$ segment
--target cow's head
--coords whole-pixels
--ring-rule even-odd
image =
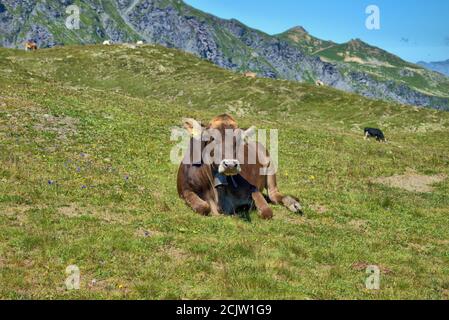
[[[241,171],[241,164],[244,159],[244,153],[243,149],[247,138],[255,134],[255,130],[254,126],[247,130],[240,129],[237,124],[234,118],[229,115],[225,114],[214,118],[207,127],[201,126],[198,122],[193,119],[184,119],[184,126],[192,137],[189,150],[191,155],[190,159],[195,163],[199,164],[199,160],[203,164],[210,165],[213,171],[224,175],[231,176],[238,175]]]

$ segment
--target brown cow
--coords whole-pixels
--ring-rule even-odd
[[[248,211],[256,206],[262,218],[270,220],[273,216],[273,212],[262,192],[267,188],[269,200],[275,204],[283,205],[293,212],[302,213],[301,205],[296,198],[282,195],[278,190],[275,173],[263,175],[261,170],[271,168],[270,158],[266,149],[261,143],[253,141],[246,141],[248,137],[254,133],[254,128],[243,130],[239,128],[236,121],[230,116],[225,114],[214,118],[207,127],[202,127],[199,123],[192,119],[185,120],[184,126],[191,135],[189,147],[178,172],[177,185],[179,195],[193,210],[202,215],[217,214],[221,213],[228,214],[234,214],[243,210]],[[248,161],[250,151],[257,155],[254,162]],[[200,155],[194,153],[195,146],[199,147]],[[208,158],[207,149],[213,158],[213,162]],[[243,150],[243,154],[237,155],[237,150]],[[239,155],[244,155],[243,159],[239,159]]]
[[[37,44],[33,41],[30,40],[25,43],[25,49],[28,51],[36,51],[38,48]]]

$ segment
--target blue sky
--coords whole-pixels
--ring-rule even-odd
[[[270,34],[277,34],[297,25],[301,25],[313,35],[321,39],[330,40],[341,43],[354,38],[359,38],[366,42],[384,49],[412,62],[416,62],[420,60],[429,61],[439,61],[449,59],[449,0],[294,0],[185,0],[185,2],[199,9],[223,18],[235,18],[249,26],[263,31]],[[368,16],[364,11],[368,5],[377,5],[380,10],[380,30],[368,30],[365,26],[365,22]]]

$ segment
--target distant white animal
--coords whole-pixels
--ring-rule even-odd
[[[324,86],[325,85],[323,81],[319,80],[317,80],[316,83],[317,86]]]
[[[137,47],[136,45],[127,43],[125,43],[121,45],[124,46],[126,48],[132,49],[136,49]]]
[[[111,45],[112,44],[111,40],[107,40],[103,42],[103,45]]]
[[[142,45],[145,43],[142,41],[137,41],[136,45],[137,44],[138,45]]]
[[[257,74],[253,72],[249,71],[245,72],[244,71],[244,75],[245,77],[254,79],[257,78]]]

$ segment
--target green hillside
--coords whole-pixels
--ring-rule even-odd
[[[449,178],[449,117],[449,113],[371,100],[332,89],[280,80],[248,79],[181,52],[156,46],[137,48],[126,46],[82,46],[47,49],[32,53],[0,48],[0,298],[58,298],[62,299],[95,298],[184,299],[241,298],[344,299],[449,298]],[[171,128],[178,126],[185,116],[205,121],[224,112],[232,113],[244,128],[253,125],[266,129],[279,129],[279,182],[281,191],[299,196],[305,208],[305,216],[298,216],[276,206],[273,221],[260,220],[254,211],[248,217],[201,217],[187,208],[176,192],[176,166],[170,163],[170,151],[177,141],[170,141]],[[408,183],[396,188],[377,183],[375,179],[405,174],[417,184],[440,177],[428,192],[407,191]],[[381,270],[381,291],[365,290],[366,265],[378,265]],[[69,291],[65,289],[65,268],[77,264],[81,273],[81,290]],[[380,127],[385,131],[389,144],[363,141],[364,126]]]
[[[320,52],[319,55],[332,61],[357,62],[357,58],[368,64],[378,64],[382,63],[390,65],[390,66],[406,68],[406,67],[413,68],[421,68],[416,65],[407,62],[394,55],[379,48],[370,45],[358,39],[354,39],[346,43],[336,45]],[[350,61],[352,57],[354,61]]]
[[[338,44],[327,48],[316,53],[322,60],[332,62],[337,62],[344,65],[347,70],[362,71],[375,76],[378,80],[386,80],[388,79],[397,81],[427,94],[445,97],[449,97],[449,78],[437,73],[425,69],[420,66],[405,61],[394,55],[379,48],[370,45],[358,39],[355,39],[343,44]]]

